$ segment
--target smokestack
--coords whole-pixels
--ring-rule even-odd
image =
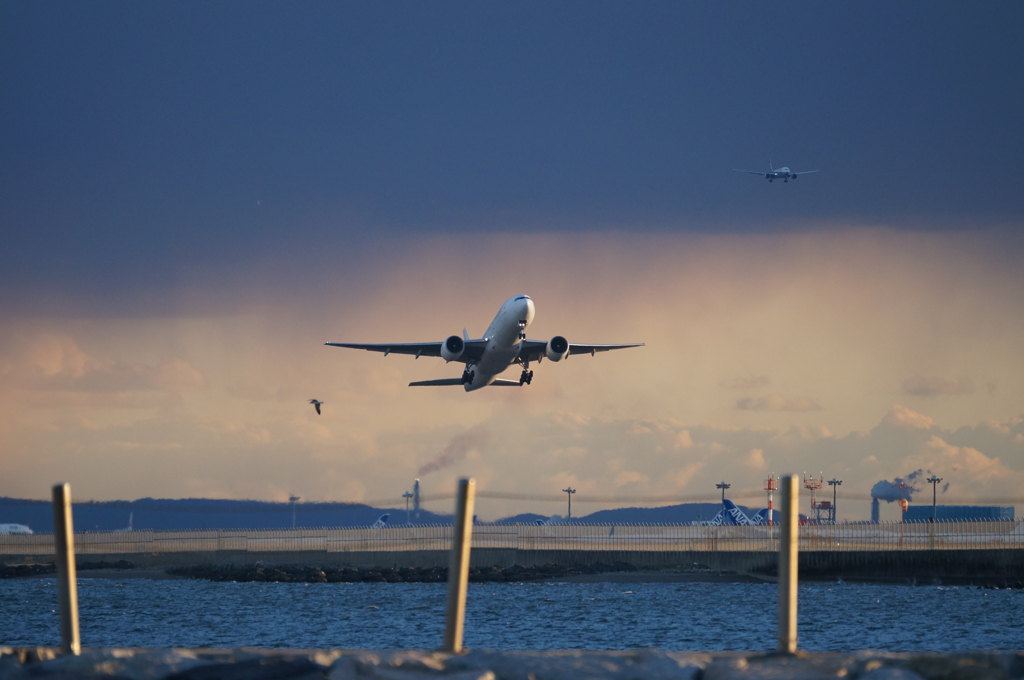
[[[420,514],[420,480],[416,478],[414,484],[413,497],[413,501],[414,517],[418,519]]]
[[[871,522],[876,524],[879,523],[880,507],[879,499],[877,497],[872,499],[871,514]]]

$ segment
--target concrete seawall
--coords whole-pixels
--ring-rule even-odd
[[[800,578],[805,581],[845,581],[892,583],[940,583],[951,584],[988,583],[1014,585],[1024,581],[1024,549],[968,549],[964,550],[869,551],[806,551],[800,553]],[[673,570],[733,574],[773,579],[777,571],[777,554],[763,551],[601,551],[494,549],[472,549],[471,563],[473,567],[514,566],[534,567],[549,564],[563,566],[626,563],[643,570]],[[114,562],[126,560],[138,568],[151,568],[202,565],[227,566],[262,562],[267,565],[297,565],[369,567],[448,567],[449,553],[444,550],[355,552],[299,551],[273,551],[263,552],[222,550],[192,552],[91,554],[77,557],[81,560]],[[4,555],[1,562],[9,565],[49,563],[53,558],[36,555]]]

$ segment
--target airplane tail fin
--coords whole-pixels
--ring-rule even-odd
[[[130,512],[129,522],[127,527],[129,531],[133,531],[133,512]]]
[[[742,510],[735,505],[731,500],[725,498],[724,505],[727,515],[724,519],[723,517],[724,523],[730,523],[738,525],[750,525],[751,521]]]
[[[372,526],[371,528],[381,528],[385,527],[391,514],[386,513],[379,518]]]
[[[773,164],[772,163],[771,158],[770,160],[770,172],[774,172]]]
[[[468,332],[466,328],[464,328],[463,332],[463,336],[464,340],[468,342],[470,340]]]

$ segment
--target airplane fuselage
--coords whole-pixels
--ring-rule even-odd
[[[504,303],[484,335],[485,347],[482,357],[477,363],[467,365],[467,371],[473,374],[472,380],[465,383],[464,388],[467,392],[485,387],[491,383],[518,359],[526,331],[535,317],[535,306],[530,296],[520,295],[510,299]]]
[[[792,173],[788,167],[781,167],[783,168],[774,169],[770,172],[765,174],[766,179],[773,181],[776,179],[780,179],[787,181],[790,179],[796,179],[797,175]]]

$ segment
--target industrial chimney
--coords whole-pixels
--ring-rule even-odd
[[[880,506],[879,500],[876,496],[872,499],[871,514],[871,522],[875,524],[879,524]]]
[[[413,503],[414,517],[419,520],[420,510],[420,480],[416,478],[414,483],[413,498]]]

